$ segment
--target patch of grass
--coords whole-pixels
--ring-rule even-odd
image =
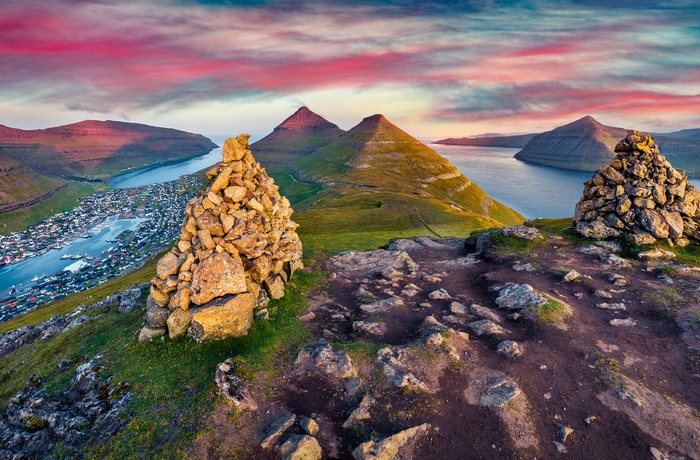
[[[666,287],[662,287],[652,291],[645,292],[642,296],[645,301],[650,303],[657,307],[661,307],[672,310],[678,308],[680,304],[684,299],[677,289],[671,286]]]
[[[547,302],[535,307],[537,317],[536,322],[543,323],[553,323],[561,321],[571,315],[571,313],[562,302],[552,298],[549,298]]]
[[[700,311],[698,311],[697,313],[696,311],[695,319],[695,323],[700,325]]]
[[[621,366],[618,360],[611,358],[607,357],[599,351],[597,351],[596,354],[598,358],[594,364],[597,369],[606,374],[615,374],[621,372]]]

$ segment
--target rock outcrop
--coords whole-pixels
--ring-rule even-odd
[[[153,278],[147,304],[146,323],[140,332],[140,341],[148,341],[167,332],[172,340],[186,335],[197,341],[205,341],[245,335],[253,320],[253,312],[266,306],[270,298],[279,300],[284,294],[284,283],[301,267],[302,245],[295,231],[297,225],[291,220],[292,210],[288,200],[280,195],[274,182],[254,159],[248,146],[248,134],[226,140],[223,149],[223,161],[206,173],[211,182],[187,207],[180,238],[175,247],[157,263],[157,275]]]
[[[657,239],[668,239],[682,245],[689,244],[689,238],[700,240],[700,194],[687,180],[685,172],[674,169],[658,149],[651,135],[629,130],[627,136],[614,147],[617,155],[612,162],[596,172],[592,179],[584,184],[583,197],[576,206],[573,222],[578,232],[587,237],[602,238],[623,236],[634,244],[651,244]]]

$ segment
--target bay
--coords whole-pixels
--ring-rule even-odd
[[[127,219],[117,219],[117,216],[110,216],[105,224],[92,229],[89,233],[90,238],[78,238],[69,245],[58,250],[53,249],[39,256],[31,258],[17,264],[6,265],[0,268],[0,291],[3,291],[15,285],[28,282],[35,277],[47,276],[63,270],[76,261],[68,259],[60,260],[63,255],[82,255],[87,254],[97,259],[114,244],[112,240],[125,231],[133,229],[146,220],[141,218]]]
[[[565,218],[573,216],[576,203],[580,200],[583,192],[583,183],[593,177],[593,172],[568,170],[537,165],[518,160],[513,157],[520,149],[430,144],[430,147],[449,160],[466,176],[486,191],[492,198],[516,210],[528,219],[543,218]],[[689,180],[696,188],[700,188],[700,179]]]

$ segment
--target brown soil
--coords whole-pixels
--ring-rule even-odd
[[[694,415],[677,422],[689,427],[700,422],[700,377],[689,346],[698,345],[694,323],[680,320],[700,311],[699,273],[690,271],[673,272],[672,285],[652,263],[633,261],[631,269],[617,270],[602,263],[597,256],[580,252],[577,243],[568,239],[547,239],[522,255],[487,254],[474,263],[462,265],[445,264],[474,252],[462,240],[445,245],[413,246],[407,252],[420,269],[389,282],[374,276],[350,274],[340,270],[332,274],[323,294],[309,294],[309,308],[316,316],[305,323],[316,338],[326,338],[337,351],[353,341],[393,347],[417,342],[420,326],[428,315],[471,336],[459,363],[429,362],[421,372],[433,370],[436,384],[429,393],[390,386],[372,354],[355,363],[364,382],[356,395],[350,397],[338,383],[313,373],[302,373],[290,366],[276,394],[263,401],[258,416],[244,415],[259,422],[246,433],[256,439],[240,442],[230,448],[242,458],[276,458],[272,453],[252,448],[275,413],[285,410],[319,419],[322,433],[318,436],[326,458],[352,458],[351,451],[363,441],[380,439],[424,422],[431,425],[430,435],[420,441],[412,453],[414,459],[471,458],[554,458],[562,455],[553,441],[561,441],[560,428],[566,425],[574,430],[564,443],[569,459],[600,458],[633,459],[652,458],[651,447],[676,455],[700,459],[693,436],[673,446],[634,422],[630,401],[606,403],[605,393],[614,394],[622,385],[620,375],[624,376]],[[523,319],[509,320],[497,306],[492,286],[502,282],[525,283],[569,305],[574,314],[559,324],[545,324]],[[465,394],[480,370],[494,370],[514,380],[524,394],[512,405],[497,410],[468,403]],[[461,324],[445,321],[451,301],[488,307],[502,318],[500,325],[508,331],[503,336],[476,337],[465,324],[481,318],[471,315]],[[354,294],[361,285],[377,299],[387,298],[391,293],[402,298],[405,305],[371,317],[361,311]],[[341,426],[366,393],[374,396],[377,402],[370,408],[371,420],[347,430]],[[534,447],[517,449],[512,431],[514,417],[531,424]],[[352,330],[354,320],[375,320],[387,326],[384,334],[374,336]],[[499,341],[514,340],[524,347],[524,354],[511,360],[495,352]],[[613,313],[595,307],[599,302],[621,302],[623,298],[628,311]],[[615,327],[609,324],[610,319],[630,317],[638,323],[632,327]],[[211,419],[221,435],[235,436],[227,421]],[[568,283],[562,282],[563,273],[573,268],[586,277]],[[448,300],[430,300],[428,294],[441,287],[453,297]],[[614,286],[607,277],[614,272],[627,278],[627,287]],[[402,289],[411,282],[422,290],[413,297],[401,296]],[[513,270],[515,261],[534,265],[535,272]],[[592,295],[598,288],[612,292],[613,299],[601,299]],[[430,274],[442,280],[438,283],[422,277]],[[325,268],[332,272],[338,269],[326,260]],[[199,439],[200,454],[206,441]],[[595,416],[590,425],[583,420]]]

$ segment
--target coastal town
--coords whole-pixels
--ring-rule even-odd
[[[121,276],[140,267],[155,254],[165,248],[178,236],[186,205],[196,194],[200,186],[198,177],[192,174],[173,181],[126,189],[112,189],[95,193],[80,199],[80,204],[70,212],[63,212],[32,226],[28,230],[0,236],[0,259],[2,266],[18,264],[54,251],[57,259],[75,261],[56,273],[41,274],[0,292],[0,323],[41,305],[90,288],[117,276]],[[97,231],[110,225],[117,219],[139,219],[138,225],[119,234],[101,254],[96,257],[81,253],[58,255],[58,250],[73,245],[79,238],[92,238]]]

